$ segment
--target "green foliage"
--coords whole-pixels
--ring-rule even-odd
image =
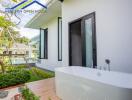
[[[24,37],[18,37],[20,38],[16,38],[16,42],[26,44],[28,44],[30,40],[28,38]]]
[[[11,0],[14,2],[18,2],[18,0]]]
[[[31,92],[28,88],[23,88],[22,91],[22,95],[24,98],[24,100],[40,100],[38,96],[35,96],[35,94]]]
[[[5,16],[0,15],[0,47],[4,47],[3,46],[10,48],[13,44],[13,43],[15,39],[15,42],[19,43],[28,44],[29,43],[29,39],[25,37],[21,37],[19,32],[14,29],[16,26],[10,19],[9,21],[10,18],[7,19]],[[7,15],[6,13],[5,15]]]
[[[16,85],[25,83],[30,79],[30,75],[29,71],[23,69],[19,70],[21,69],[17,70],[19,69],[13,69],[9,70],[7,73],[1,74],[0,75],[0,88],[3,88]]]
[[[10,35],[9,35],[9,31],[12,33],[13,33],[13,36],[16,35],[17,33],[16,31],[14,31],[13,27],[15,27],[15,24],[12,21],[9,20],[7,20],[7,18],[5,16],[0,16],[0,28],[2,29],[0,30],[1,33],[0,33],[0,46],[8,46],[9,47],[13,43],[12,38],[10,37]],[[8,30],[10,30],[8,31]]]
[[[32,72],[33,70],[39,77],[43,78],[47,79],[45,78],[50,78],[54,77],[54,73],[52,72],[46,71],[36,68],[32,68]]]
[[[54,73],[55,72],[51,72],[43,70],[33,67],[31,70],[29,70],[31,77],[29,81],[30,82],[36,81],[44,79],[51,78],[55,76]]]
[[[1,48],[3,46],[9,47],[8,48],[12,47],[14,41],[12,39],[9,34],[7,30],[4,30],[4,32],[0,37],[0,44]],[[14,30],[11,28],[9,28],[10,34],[11,32],[13,39],[14,37],[15,42],[18,43],[26,44],[27,45],[28,44],[30,40],[29,39],[25,37],[21,37],[19,32]]]
[[[6,72],[10,72],[16,70],[22,70],[28,67],[24,64],[20,64],[22,65],[11,65],[5,66],[6,68]]]
[[[30,76],[31,76],[30,80],[27,82],[31,82],[40,80],[45,79],[40,77],[36,74],[36,73],[31,70],[28,72],[30,72]]]
[[[30,69],[27,68],[26,65],[22,64],[24,65],[19,65],[15,66],[11,65],[10,66],[6,66],[6,73],[2,74],[1,72],[0,77],[0,88],[9,87],[7,86],[12,86],[25,83],[27,82],[31,82],[40,80],[54,77],[54,72],[51,72],[39,69],[34,67]]]
[[[14,26],[14,25],[11,21],[7,20],[4,16],[0,16],[0,27],[5,28],[12,26]]]
[[[27,68],[27,65],[25,64],[20,64],[22,65],[17,65],[17,68],[21,69],[21,68],[25,69],[23,68]]]

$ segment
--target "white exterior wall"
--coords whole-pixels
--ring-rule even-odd
[[[69,61],[68,52],[68,22],[72,21],[83,16],[95,11],[96,13],[96,28],[97,34],[96,32],[97,42],[97,58],[98,66],[106,66],[105,61],[105,59],[110,59],[111,61],[111,69],[115,71],[129,72],[132,73],[132,18],[132,0],[64,0],[64,2],[62,4],[62,8],[63,28],[63,66],[68,66]]]
[[[46,29],[44,28],[48,28],[48,59],[41,59],[41,63],[37,63],[36,65],[41,68],[49,70],[54,71],[54,70],[56,67],[60,67],[62,63],[61,61],[58,61],[58,19],[59,15],[58,17],[53,17],[55,18],[51,20],[47,23],[43,23],[45,24],[40,28]]]

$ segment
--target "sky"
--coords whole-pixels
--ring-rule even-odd
[[[39,35],[39,29],[34,29],[24,28],[25,24],[32,19],[35,15],[36,14],[24,13],[20,13],[16,15],[21,19],[21,22],[18,26],[17,24],[18,29],[16,29],[20,32],[21,36],[24,36],[30,39],[38,35]],[[5,10],[6,6],[9,6],[11,7],[17,4],[10,2],[8,1],[10,0],[1,0],[0,5],[0,10]],[[38,10],[42,9],[42,7],[36,4],[34,4],[30,6],[25,9],[26,10]],[[12,16],[11,19],[13,22],[18,23],[19,21],[19,19],[14,16]],[[45,5],[48,0],[36,0]]]
[[[35,29],[24,28],[20,28],[20,32],[21,36],[22,36],[26,37],[30,39],[38,35],[39,35],[39,30]]]

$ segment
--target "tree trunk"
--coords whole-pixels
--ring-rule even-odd
[[[0,60],[0,64],[2,72],[3,73],[5,73],[5,69],[4,64],[2,60]]]

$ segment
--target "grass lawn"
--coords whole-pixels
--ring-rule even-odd
[[[33,69],[29,70],[30,74],[30,80],[27,82],[31,82],[40,80],[54,77],[55,76],[54,72],[44,70],[37,68],[31,68]]]

